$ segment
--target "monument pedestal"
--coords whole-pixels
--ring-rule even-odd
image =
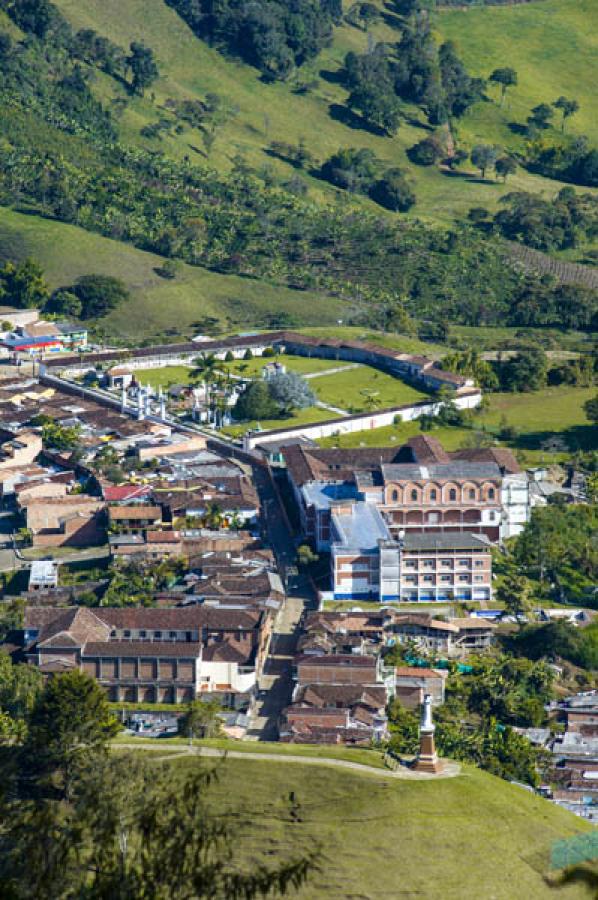
[[[434,733],[430,732],[428,733],[421,733],[420,740],[420,749],[417,757],[412,766],[415,771],[425,772],[432,774],[440,774],[443,770],[443,765],[437,755],[435,748]]]

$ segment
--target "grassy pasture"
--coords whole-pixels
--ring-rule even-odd
[[[368,774],[290,763],[281,756],[280,762],[230,759],[219,765],[212,800],[216,809],[234,814],[239,808],[247,810],[235,848],[243,859],[252,861],[287,857],[315,847],[322,853],[319,867],[296,896],[302,900],[350,898],[364,900],[392,897],[423,897],[435,900],[477,900],[481,896],[501,900],[523,896],[535,900],[552,897],[554,892],[544,881],[552,842],[588,830],[589,826],[576,817],[521,789],[467,766],[458,778],[411,782],[389,779],[384,772]],[[174,767],[174,772],[200,763],[187,757],[173,757],[165,763]],[[565,898],[583,898],[583,889],[576,885],[558,893]],[[289,817],[285,802],[292,791],[298,807],[298,816]]]

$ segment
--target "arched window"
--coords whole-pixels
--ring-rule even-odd
[[[490,488],[488,491],[488,498],[492,500],[495,498],[495,490],[494,488]]]
[[[437,497],[437,490],[435,489],[431,489],[430,494],[430,498],[432,501],[436,501]]]
[[[468,493],[469,499],[474,500],[476,497],[476,493],[475,489],[471,488]]]
[[[418,493],[417,490],[413,489],[411,492],[411,500],[413,501],[417,501],[418,497]]]
[[[391,494],[391,498],[393,502],[397,502],[399,498],[399,494],[397,490],[395,490],[397,489],[393,490]]]
[[[457,493],[455,489],[454,488],[449,490],[449,500],[452,501],[456,501],[457,499]]]

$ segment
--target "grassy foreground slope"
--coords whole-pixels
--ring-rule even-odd
[[[283,311],[301,320],[325,324],[334,322],[342,308],[346,313],[346,303],[342,306],[333,298],[234,276],[214,273],[201,268],[182,264],[175,280],[164,279],[156,273],[165,260],[161,257],[67,224],[2,208],[0,212],[0,259],[22,259],[30,254],[42,265],[51,289],[70,285],[79,276],[90,272],[116,276],[126,283],[132,294],[131,300],[101,321],[101,326],[109,335],[131,341],[161,336],[172,341],[197,332],[201,326],[193,326],[204,317],[213,317],[234,327],[264,324],[267,317]]]
[[[230,759],[220,766],[218,783],[214,789],[218,805],[226,809],[248,808],[247,823],[241,845],[248,858],[268,859],[272,852],[292,854],[318,845],[323,854],[320,870],[297,895],[304,900],[352,898],[362,900],[423,897],[427,900],[505,900],[562,897],[567,899],[587,896],[579,886],[556,892],[545,883],[551,843],[589,829],[585,823],[546,801],[473,768],[465,767],[460,777],[432,782],[410,782],[394,780],[383,774],[359,775],[330,767],[312,767],[294,763]],[[292,822],[283,804],[293,791],[300,808],[297,821]],[[176,767],[198,764],[192,760],[173,759]]]
[[[143,40],[155,50],[162,75],[145,98],[131,98],[113,81],[99,75],[95,90],[108,105],[114,98],[127,103],[119,122],[124,138],[162,151],[179,159],[188,154],[193,162],[207,161],[199,130],[165,136],[161,141],[140,137],[142,126],[159,121],[167,99],[203,97],[214,91],[238,108],[238,114],[221,129],[209,159],[210,165],[226,170],[239,152],[259,171],[267,165],[273,172],[289,178],[296,171],[267,152],[272,139],[296,144],[302,137],[317,160],[323,161],[340,147],[369,147],[389,166],[400,166],[413,176],[418,202],[411,212],[424,219],[446,222],[462,216],[475,204],[495,210],[502,195],[513,189],[554,194],[561,184],[520,170],[505,184],[480,180],[470,165],[460,177],[450,177],[435,167],[425,168],[412,165],[404,152],[430,132],[419,109],[404,104],[406,118],[395,138],[383,137],[360,128],[349,127],[342,121],[347,92],[337,78],[347,51],[366,52],[369,39],[396,43],[401,33],[382,21],[370,29],[370,35],[346,23],[335,31],[333,44],[315,60],[305,65],[289,83],[265,84],[256,69],[227,58],[194,36],[179,16],[162,0],[89,0],[84,5],[77,0],[55,0],[75,28],[91,27],[126,48],[131,40]],[[546,0],[559,11],[559,27],[571,31],[570,41],[537,63],[529,79],[538,86],[538,98],[521,95],[525,113],[544,96],[539,86],[549,78],[551,100],[563,93],[571,93],[568,52],[572,41],[579,41],[574,72],[587,82],[584,93],[574,92],[591,119],[592,67],[589,44],[584,42],[588,17],[568,15],[576,0]],[[515,148],[521,140],[508,129],[509,116],[494,103],[478,103],[463,127],[463,138],[468,147],[480,136],[491,141],[498,140],[504,148]],[[497,43],[476,57],[475,48],[463,48],[474,70],[487,76],[491,71],[488,60],[504,56],[504,65],[510,65],[510,49],[504,46],[500,30],[488,27],[487,41]],[[314,198],[323,199],[337,193],[323,182],[302,173]],[[460,26],[442,13],[436,19],[442,35],[460,38]],[[295,93],[297,82],[316,82],[308,93]],[[598,11],[598,0],[582,0],[590,13]],[[520,11],[510,7],[499,10],[506,17]],[[381,211],[366,199],[354,201]],[[376,5],[385,13],[384,0],[376,0]],[[533,16],[538,4],[534,3],[528,15]],[[469,28],[469,18],[463,20],[464,31]],[[519,54],[525,55],[525,36]]]

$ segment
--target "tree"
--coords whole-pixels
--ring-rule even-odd
[[[306,379],[297,373],[292,371],[277,374],[268,379],[267,383],[270,395],[275,402],[287,413],[295,409],[303,409],[314,405],[316,398]]]
[[[515,160],[508,156],[506,157],[501,157],[496,160],[495,166],[495,170],[498,175],[503,178],[503,182],[506,182],[508,176],[513,174],[516,172],[517,166]]]
[[[588,420],[594,424],[598,424],[598,393],[596,396],[589,399],[585,402],[583,407]]]
[[[482,178],[485,178],[487,169],[492,168],[494,165],[498,156],[496,148],[489,145],[480,144],[473,147],[471,154],[471,162],[480,170]]]
[[[111,713],[104,691],[92,677],[78,670],[51,678],[35,701],[29,720],[29,730],[23,752],[36,774],[36,780],[44,785],[46,789],[68,800],[78,771],[89,764],[93,758],[107,752],[108,741],[119,732],[120,726]]]
[[[0,299],[3,303],[20,308],[42,308],[49,298],[49,291],[41,268],[32,258],[28,258],[18,264],[9,261],[0,267]]]
[[[301,544],[297,550],[297,558],[298,562],[301,567],[306,567],[319,560],[319,555],[313,551],[308,544]]]
[[[580,108],[579,103],[574,99],[569,99],[561,95],[553,104],[556,109],[560,110],[562,118],[561,121],[561,131],[564,132],[566,120],[575,114]]]
[[[134,93],[143,94],[146,88],[150,86],[159,76],[159,72],[153,55],[153,51],[142,43],[133,41],[130,45],[130,55],[127,59],[127,67],[131,69],[132,79],[131,86]]]
[[[424,166],[430,166],[435,164],[443,157],[445,152],[440,141],[437,137],[433,136],[421,140],[409,149],[408,153],[410,160],[416,164]]]
[[[518,574],[506,574],[496,591],[496,599],[503,604],[506,612],[510,615],[514,616],[521,628],[523,618],[530,611],[532,602],[530,598],[531,588],[530,582],[525,576]]]
[[[318,857],[317,852],[276,848],[278,858],[275,864],[263,852],[245,854],[244,830],[253,812],[240,806],[223,812],[213,791],[218,773],[200,762],[179,772],[168,766],[130,753],[97,757],[81,772],[75,784],[71,803],[51,801],[42,804],[19,800],[5,800],[0,809],[2,824],[0,836],[0,875],[5,896],[15,900],[65,900],[72,897],[105,900],[139,900],[143,898],[167,898],[171,900],[207,900],[218,897],[234,900],[253,900],[258,897],[285,895],[302,885]]]
[[[542,130],[547,128],[554,115],[554,109],[548,104],[542,103],[532,109],[531,114],[528,118],[528,123],[534,127]]]
[[[362,192],[367,193],[375,180],[378,168],[378,160],[372,151],[366,148],[360,149],[340,149],[328,159],[321,167],[321,174],[324,179],[339,187],[346,189],[352,192]]]
[[[0,652],[0,715],[5,715],[12,721],[11,737],[24,735],[26,720],[42,688],[42,675],[37,667],[24,664],[14,665],[8,655]]]
[[[246,420],[269,419],[277,417],[280,411],[279,407],[272,397],[266,381],[262,380],[258,380],[250,383],[245,390],[239,397],[233,410],[233,414],[237,419]]]
[[[370,195],[376,202],[390,210],[404,212],[410,209],[416,202],[416,195],[400,168],[393,168],[387,170],[381,179],[375,182],[370,191]]]
[[[208,738],[218,736],[221,730],[221,721],[219,714],[221,707],[217,700],[212,699],[206,701],[194,700],[189,703],[184,714],[179,721],[179,732],[188,737],[190,741],[197,737]]]
[[[60,289],[54,293],[50,299],[49,305],[49,309],[52,313],[56,313],[62,315],[73,316],[77,318],[81,317],[82,307],[82,303],[78,296],[72,291],[65,289]]]
[[[65,426],[61,425],[57,422],[52,421],[42,425],[42,440],[45,448],[63,451],[73,450],[79,444],[80,430],[80,426]]]
[[[394,93],[381,90],[379,85],[367,82],[362,84],[351,92],[347,101],[348,108],[358,110],[363,116],[365,120],[374,125],[389,136],[396,134],[400,124],[400,105]]]
[[[481,357],[477,350],[471,347],[461,351],[453,351],[442,359],[442,368],[452,372],[473,378],[480,386],[487,390],[496,390],[498,386],[498,379],[491,365]]]
[[[494,70],[489,77],[489,81],[499,85],[501,89],[501,107],[504,103],[508,87],[516,86],[518,82],[517,72],[513,68],[507,67],[502,67]]]
[[[81,303],[81,311],[80,315],[82,319],[101,318],[130,298],[130,293],[124,282],[115,277],[96,274],[81,276],[76,282],[72,289]]]
[[[546,354],[541,348],[533,348],[521,352],[504,363],[501,378],[506,390],[518,392],[523,392],[540,390],[546,383],[548,365]]]

